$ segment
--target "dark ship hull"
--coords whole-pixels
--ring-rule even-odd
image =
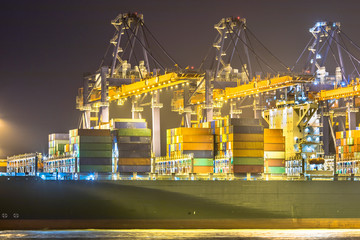
[[[37,178],[19,177],[13,178],[4,177],[0,179],[1,201],[0,213],[2,218],[0,222],[0,229],[85,229],[94,228],[109,229],[134,228],[138,229],[145,228],[177,229],[206,228],[218,229],[233,228],[360,228],[360,182],[352,181],[168,181],[164,180],[150,181],[44,181]]]

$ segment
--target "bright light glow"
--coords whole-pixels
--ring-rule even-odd
[[[91,181],[95,180],[95,176],[92,174],[88,176],[87,175],[86,180],[91,180]]]

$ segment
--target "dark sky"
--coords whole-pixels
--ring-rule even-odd
[[[1,46],[0,51],[0,157],[28,152],[47,152],[47,134],[54,132],[64,132],[77,127],[80,114],[75,108],[75,98],[77,90],[81,86],[83,73],[96,71],[114,30],[110,22],[117,14],[132,11],[143,13],[145,22],[152,32],[167,50],[182,66],[191,65],[198,66],[212,42],[216,34],[213,27],[222,17],[237,16],[245,17],[249,26],[259,39],[278,57],[289,66],[293,65],[299,55],[310,38],[308,30],[318,20],[341,21],[343,30],[356,42],[360,44],[360,21],[358,15],[360,1],[303,0],[299,1],[280,0],[276,1],[264,0],[224,0],[220,1],[210,0],[165,1],[133,0],[108,0],[104,1],[96,0],[77,1],[73,0],[51,1],[2,1],[0,11]],[[123,117],[130,117],[129,112]],[[179,124],[176,120],[173,127]],[[121,111],[117,115],[122,116]]]

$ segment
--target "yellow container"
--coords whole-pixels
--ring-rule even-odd
[[[283,135],[283,130],[281,129],[264,129],[264,136],[267,137],[282,137]]]
[[[264,146],[264,151],[285,151],[285,144],[281,143],[265,143]]]
[[[240,150],[234,149],[236,150],[232,150],[232,156],[235,157],[264,157],[264,151],[262,150]]]
[[[151,163],[151,159],[149,158],[119,158],[118,163],[118,165],[150,165]]]
[[[341,139],[342,137],[342,132],[336,132],[336,139]]]
[[[285,159],[285,152],[283,151],[265,151],[264,156],[264,158],[269,159]]]
[[[258,149],[263,150],[264,148],[264,143],[262,142],[228,142],[228,144],[227,144],[229,149]]]
[[[214,136],[212,135],[181,135],[183,136],[179,136],[179,142],[184,143],[194,142],[199,143],[213,143],[214,139]]]
[[[193,173],[205,173],[203,174],[209,173],[213,173],[214,171],[213,172],[213,167],[211,166],[194,166],[193,169]]]
[[[228,141],[239,142],[263,142],[264,140],[264,135],[262,134],[236,134],[233,133],[228,135]]]
[[[214,148],[214,147],[213,143],[180,143],[179,146],[179,150],[209,150],[213,150]]]

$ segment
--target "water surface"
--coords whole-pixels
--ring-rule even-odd
[[[360,239],[360,229],[353,230],[325,229],[318,229],[314,230],[310,229],[296,230],[159,230],[153,229],[155,230],[77,230],[55,231],[0,231],[0,239],[18,239],[32,239],[37,240],[37,239],[76,240],[85,239],[126,240],[178,240],[210,240],[217,239],[226,240],[235,239],[233,240],[248,239],[254,240],[257,239],[265,240],[276,239],[287,239],[291,240],[294,239],[298,240],[307,239],[318,239],[325,240],[346,239],[351,240],[356,239]]]

